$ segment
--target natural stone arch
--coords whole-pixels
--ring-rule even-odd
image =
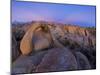
[[[49,47],[51,42],[52,42],[52,39],[50,33],[45,31],[44,27],[43,29],[44,26],[39,23],[36,23],[33,25],[32,26],[26,33],[21,41],[20,48],[23,55],[28,55],[34,48],[35,51],[39,50],[43,50],[41,49],[45,48]],[[40,39],[37,39],[34,43],[34,40],[32,39],[37,38],[40,37]],[[37,31],[40,27],[40,31],[41,32]],[[42,29],[42,30],[41,31],[41,29]],[[35,38],[35,36],[36,36],[36,37]]]

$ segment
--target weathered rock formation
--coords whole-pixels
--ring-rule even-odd
[[[71,25],[67,25],[55,23],[41,22],[35,22],[31,24],[29,25],[31,26],[26,25],[26,28],[23,26],[19,28],[18,27],[13,29],[14,36],[13,34],[12,39],[12,55],[13,59],[12,66],[12,72],[13,74],[24,73],[29,73],[46,72],[62,71],[75,70],[80,70],[91,69],[95,69],[96,67],[96,38],[95,33],[97,32],[93,29],[90,29],[77,26]]]
[[[49,33],[44,31],[42,28],[40,23],[35,23],[37,24],[33,25],[32,26],[26,33],[21,41],[20,48],[23,55],[27,55],[28,54],[34,49],[34,51],[36,51],[44,49],[50,47],[50,45],[52,41],[51,37]]]

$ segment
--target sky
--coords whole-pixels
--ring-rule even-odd
[[[96,8],[95,6],[85,5],[65,4],[50,3],[46,3],[32,2],[16,1],[13,0],[12,3],[12,22],[16,22],[15,21],[19,22],[23,22],[38,21],[48,21],[62,23],[71,24],[83,26],[97,26],[95,25],[96,23]]]

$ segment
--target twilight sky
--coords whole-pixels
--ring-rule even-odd
[[[21,22],[28,22],[34,20],[32,21],[36,20],[36,21],[40,20],[47,21],[51,21],[55,22],[62,23],[74,24],[82,26],[95,26],[96,22],[95,24],[96,20],[95,19],[96,15],[95,17],[96,11],[96,7],[94,6],[79,5],[63,4],[45,3],[27,2],[13,1],[12,4],[12,22],[16,21]]]

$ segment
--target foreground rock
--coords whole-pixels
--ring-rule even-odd
[[[66,50],[64,49],[59,48],[55,48],[48,51],[48,52],[44,57],[41,62],[37,67],[35,71],[36,72],[48,72],[61,71],[74,70],[78,69],[77,68],[77,62],[73,54],[67,49]]]
[[[41,61],[44,56],[47,52],[48,51],[41,51],[43,52],[34,53],[36,54],[32,53],[31,55],[27,56],[21,55],[17,60],[12,63],[12,70],[11,68],[12,74],[19,74],[26,73],[30,73],[35,70],[37,66]]]
[[[57,71],[76,70],[77,68],[77,62],[74,55],[68,50],[66,48],[66,50],[58,48],[54,48],[52,49],[51,49],[43,51],[38,52],[34,54],[32,54],[28,56],[23,56],[23,55],[18,58],[14,63],[13,61],[12,69],[12,73],[18,73],[16,74],[20,73],[24,73],[39,72],[48,72],[52,71],[50,72]]]
[[[79,71],[80,70],[92,69],[91,68],[91,66],[89,61],[85,55],[84,55],[80,52],[76,52],[75,55],[77,62]]]

